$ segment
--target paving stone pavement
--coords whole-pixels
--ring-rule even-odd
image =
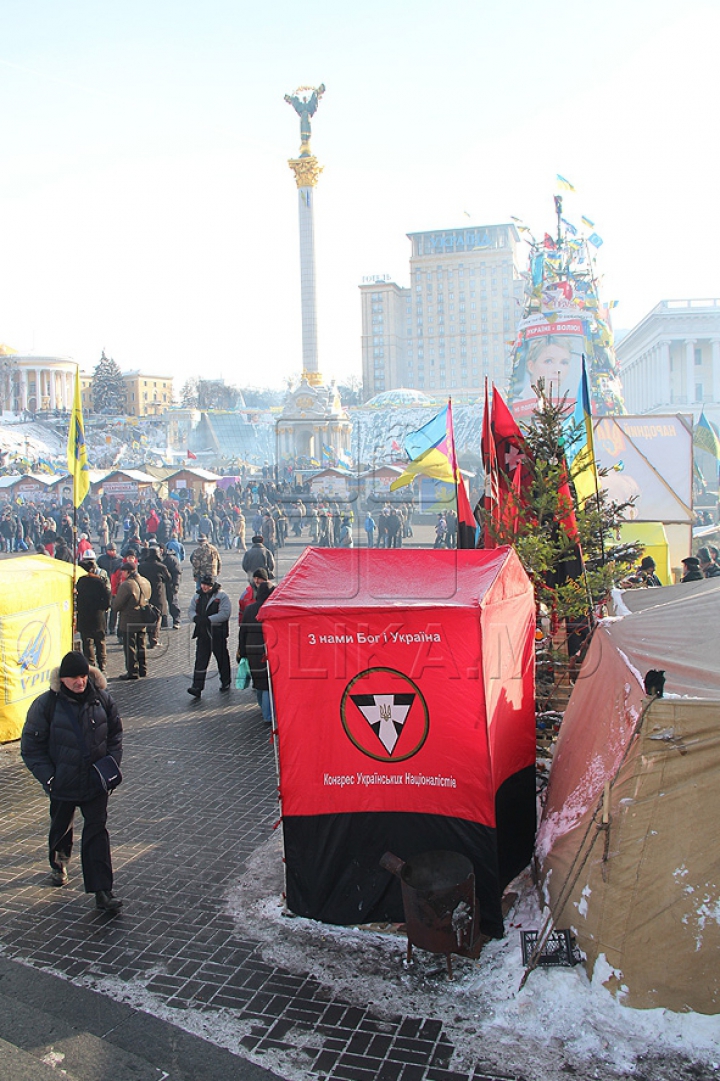
[[[116,874],[116,891],[126,905],[115,920],[96,912],[82,887],[77,850],[70,867],[71,884],[62,890],[49,888],[46,857],[47,799],[20,760],[18,742],[0,747],[0,940],[3,957],[61,974],[75,984],[140,986],[182,1025],[184,1016],[221,1017],[238,1023],[243,1034],[238,1049],[258,1064],[265,1060],[283,1078],[312,1077],[353,1081],[511,1081],[515,1074],[497,1075],[478,1062],[459,1071],[453,1064],[454,1048],[439,1019],[398,1014],[392,1017],[344,1000],[309,973],[301,974],[264,962],[259,943],[245,928],[240,935],[226,901],[252,854],[270,838],[278,817],[274,747],[250,691],[220,694],[217,676],[212,674],[202,699],[195,703],[187,694],[194,654],[187,622],[178,631],[163,631],[160,647],[149,654],[149,678],[130,684],[116,681],[123,668],[120,646],[112,642],[109,652],[110,688],[119,705],[125,729],[124,784],[111,799],[109,824]],[[240,553],[228,554],[221,579],[235,606],[244,583]],[[284,549],[279,567],[283,574],[301,551],[300,544]],[[191,595],[192,579],[184,564],[183,609]],[[237,635],[233,626],[230,638],[232,655]],[[212,1025],[208,1023],[205,1038],[212,1040]]]

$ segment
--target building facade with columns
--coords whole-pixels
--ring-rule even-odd
[[[31,414],[71,410],[73,405],[76,362],[69,358],[58,357],[24,356],[16,353],[7,347],[0,346],[0,354],[8,360],[9,364],[5,379],[0,381],[0,410],[20,414],[26,411]],[[131,416],[155,416],[163,414],[173,406],[173,376],[136,371],[122,373],[125,390],[124,414]],[[92,413],[92,384],[93,374],[80,372],[81,402],[84,413]]]
[[[25,356],[13,353],[7,383],[3,390],[2,409],[13,413],[51,411],[65,411],[72,408],[76,365],[71,359],[59,357]]]
[[[620,369],[627,411],[631,414],[680,412],[692,413],[696,421],[704,409],[706,417],[717,425],[720,421],[720,299],[690,299],[686,300],[662,300],[615,346]]]

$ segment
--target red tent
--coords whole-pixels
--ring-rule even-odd
[[[423,851],[443,848],[465,854],[474,864],[482,930],[502,935],[501,890],[530,860],[535,830],[534,601],[531,585],[512,548],[490,550],[446,550],[308,549],[261,610],[277,719],[288,907],[298,914],[332,923],[347,924],[404,918],[398,880],[378,866],[387,849],[406,860]]]

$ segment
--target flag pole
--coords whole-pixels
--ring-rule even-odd
[[[77,577],[77,557],[78,507],[87,494],[89,487],[87,448],[85,441],[79,373],[79,365],[76,365],[73,402],[68,434],[67,456],[69,472],[72,476],[73,508],[73,631],[75,630],[77,614],[75,588]]]
[[[602,527],[602,513],[599,489],[599,480],[595,457],[594,444],[594,435],[592,423],[592,406],[587,375],[585,354],[583,352],[582,357],[583,389],[583,393],[587,395],[587,399],[584,403],[584,409],[587,415],[586,426],[588,445],[592,466],[595,490],[595,497],[596,507],[600,521],[601,566],[605,565],[606,557],[604,541],[604,533]]]
[[[72,547],[73,575],[72,588],[73,610],[72,632],[73,640],[73,649],[75,649],[75,638],[77,631],[77,595],[76,591],[77,579],[77,555],[78,535],[77,490],[77,469],[73,467],[72,481],[73,520],[72,527]],[[69,440],[72,432],[77,423],[73,400],[73,410],[70,417]],[[79,363],[76,367],[75,380],[79,382]]]
[[[458,545],[460,522],[460,511],[458,487],[458,478],[459,470],[455,447],[454,426],[452,414],[452,399],[450,395],[448,398],[448,428],[450,432],[451,444],[452,462],[455,496],[456,530],[455,534],[456,540],[456,549]]]

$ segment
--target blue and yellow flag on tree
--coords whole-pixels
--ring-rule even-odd
[[[590,395],[585,359],[583,355],[581,378],[574,411],[566,426],[566,458],[579,500],[584,501],[598,492],[599,482],[595,457],[593,429]]]
[[[419,430],[409,433],[404,440],[404,448],[410,460],[403,474],[391,483],[390,490],[395,490],[412,483],[416,476],[421,475],[428,476],[438,481],[456,483],[451,462],[450,442],[448,438],[448,408],[447,406]]]
[[[68,470],[73,479],[73,502],[76,509],[82,503],[89,490],[90,483],[86,441],[85,441],[80,389],[79,368],[76,368],[73,407],[70,421],[67,450]]]
[[[701,410],[701,414],[699,419],[694,428],[693,440],[695,447],[700,449],[711,455],[720,463],[720,442],[713,427],[711,425],[704,414],[704,410]]]

